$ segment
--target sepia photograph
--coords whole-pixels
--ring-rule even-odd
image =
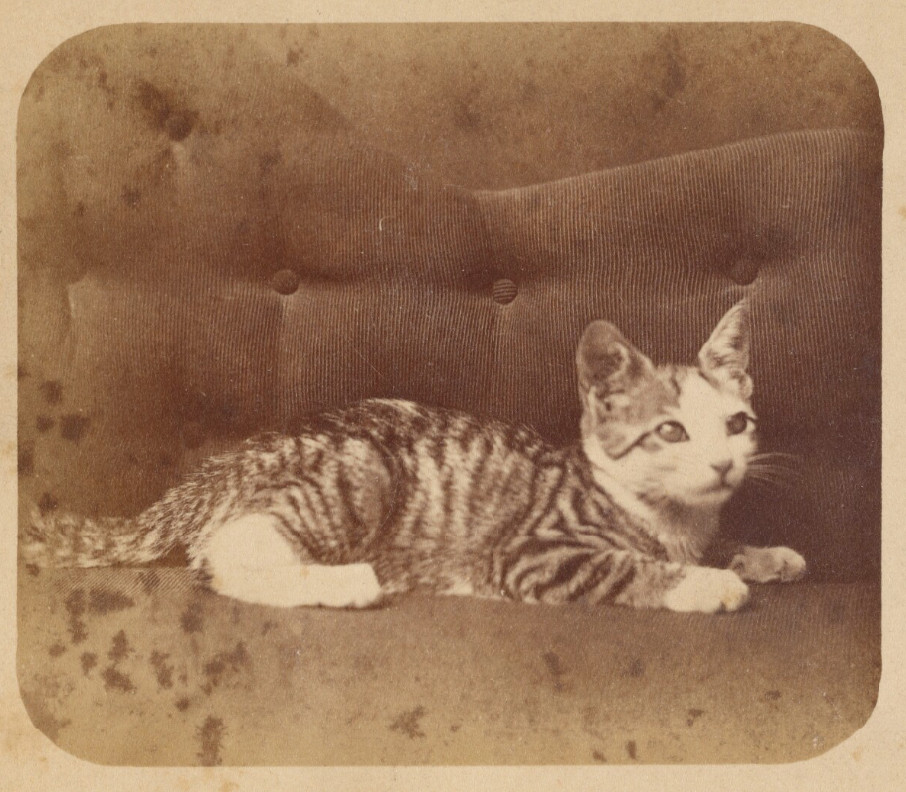
[[[824,29],[794,22],[123,24],[88,29],[45,54],[20,97],[16,135],[18,474],[17,680],[31,724],[66,754],[113,767],[780,765],[827,754],[865,725],[877,704],[881,669],[881,224],[884,123],[876,79],[851,47]]]

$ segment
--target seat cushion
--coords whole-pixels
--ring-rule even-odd
[[[402,597],[375,611],[285,610],[237,603],[191,586],[184,570],[114,570],[47,571],[23,580],[18,661],[20,688],[32,721],[61,748],[85,760],[114,765],[360,765],[712,763],[783,763],[820,756],[865,724],[877,698],[880,670],[880,634],[878,621],[879,591],[874,584],[800,584],[755,587],[749,608],[729,616],[690,615],[616,607],[538,606],[451,597]]]

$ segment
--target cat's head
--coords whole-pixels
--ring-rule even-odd
[[[577,349],[579,388],[583,408],[582,425],[583,448],[593,468],[649,505],[716,506],[722,504],[742,481],[751,455],[755,452],[755,415],[751,406],[752,381],[747,371],[749,352],[748,310],[745,302],[737,304],[723,317],[699,353],[697,366],[655,365],[608,322],[597,321],[587,326]]]

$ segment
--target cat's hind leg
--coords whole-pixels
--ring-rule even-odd
[[[306,562],[279,531],[274,517],[263,513],[246,515],[229,521],[217,527],[208,538],[202,552],[201,561],[208,574],[209,587],[220,594],[247,602],[280,607],[318,606],[338,608],[363,608],[377,605],[382,599],[381,586],[371,565],[364,563],[331,566]]]

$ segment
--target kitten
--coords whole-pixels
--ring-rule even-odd
[[[697,367],[656,366],[606,321],[592,322],[581,337],[576,357],[582,414],[580,444],[554,449],[530,429],[396,400],[374,399],[308,420],[298,436],[264,435],[248,441],[236,451],[207,460],[194,475],[134,519],[34,515],[23,553],[26,562],[71,566],[149,563],[181,544],[191,565],[212,590],[241,600],[276,606],[366,607],[387,595],[417,589],[435,593],[554,603],[576,600],[699,612],[734,611],[746,603],[749,592],[745,581],[794,580],[805,574],[805,561],[790,548],[740,548],[727,570],[698,566],[715,539],[721,507],[742,481],[756,446],[748,360],[748,310],[742,302],[725,315],[699,354]]]

